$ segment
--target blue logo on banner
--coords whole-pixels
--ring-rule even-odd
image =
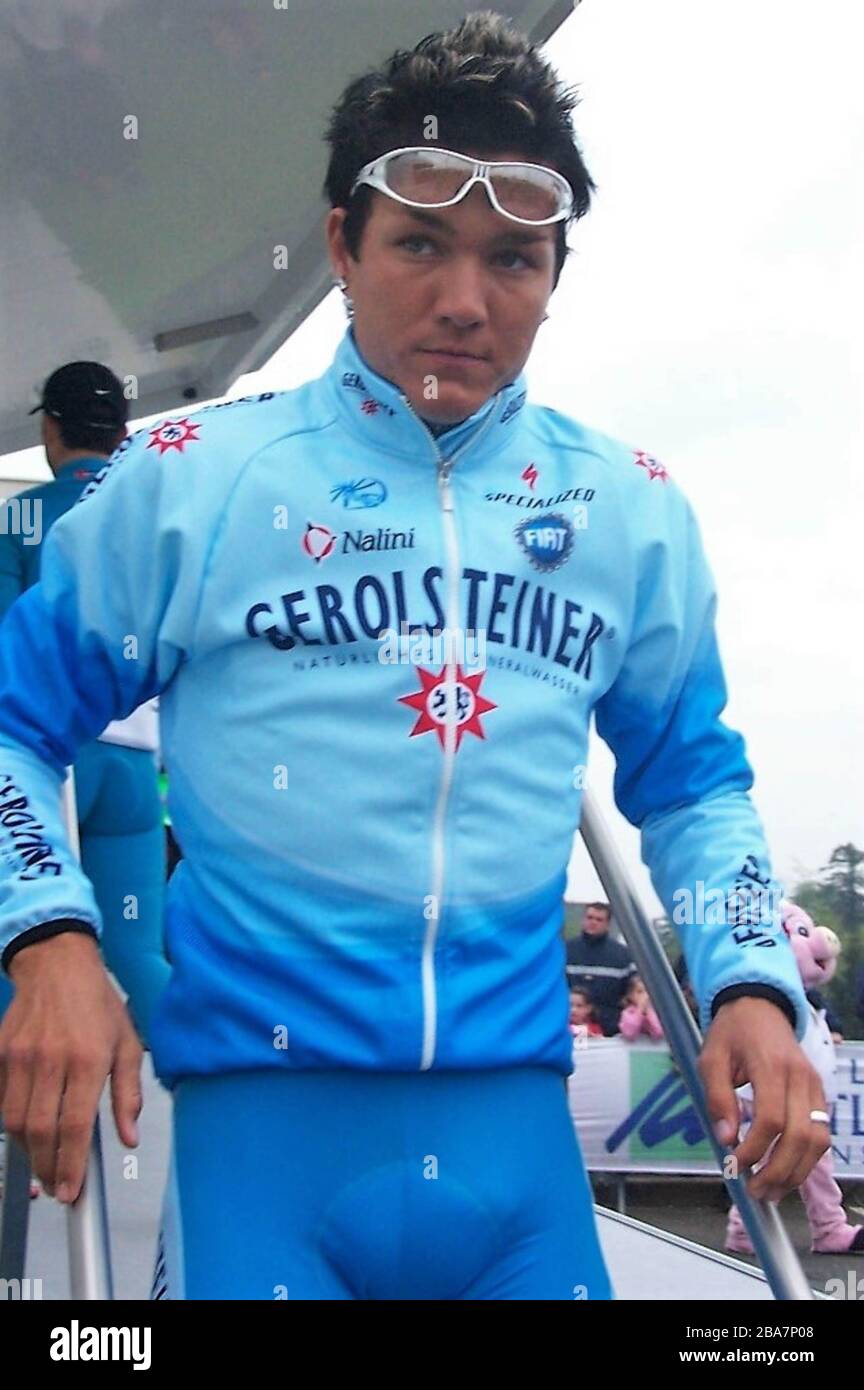
[[[548,513],[536,518],[525,519],[516,526],[514,533],[519,544],[532,566],[541,572],[550,572],[559,569],[569,558],[573,550],[574,532],[572,525],[566,517],[558,513]]]
[[[651,1149],[679,1132],[685,1144],[691,1147],[705,1140],[706,1136],[699,1117],[690,1099],[686,1085],[675,1072],[669,1072],[651,1089],[606,1140],[605,1147],[612,1154],[630,1133],[636,1131],[643,1144]]]

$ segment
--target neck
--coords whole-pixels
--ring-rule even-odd
[[[451,422],[437,422],[421,417],[429,430],[436,437],[448,430],[454,428],[458,425],[463,424],[462,420]]]
[[[65,450],[59,455],[47,461],[55,477],[61,469],[71,462],[84,459],[106,461],[111,455],[87,449],[78,449],[74,450]]]

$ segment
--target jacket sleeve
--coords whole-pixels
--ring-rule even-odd
[[[664,1030],[657,1014],[653,1007],[649,1005],[645,1017],[645,1030],[648,1036],[656,1040],[664,1038]]]
[[[629,1041],[633,1041],[639,1034],[641,1027],[641,1017],[639,1009],[634,1005],[630,1005],[622,1009],[619,1020],[619,1032]]]
[[[716,593],[693,514],[682,493],[671,483],[662,483],[662,492],[647,496],[633,525],[639,525],[633,615],[626,653],[615,680],[596,706],[596,728],[616,756],[615,799],[624,816],[641,831],[642,854],[656,891],[678,933],[700,1009],[703,1030],[710,1024],[715,999],[729,986],[752,985],[775,990],[794,1008],[797,1037],[803,1038],[809,1017],[795,958],[780,925],[781,889],[773,878],[763,830],[749,794],[753,779],[742,738],[721,722],[727,695],[715,634]]]
[[[25,931],[64,918],[102,929],[91,886],[70,851],[60,815],[60,791],[65,772],[81,746],[97,737],[111,719],[124,718],[143,701],[165,689],[189,651],[204,567],[208,534],[206,506],[179,460],[162,461],[147,450],[145,432],[132,438],[121,465],[103,470],[101,485],[55,523],[43,546],[40,581],[21,596],[0,626],[0,954]]]

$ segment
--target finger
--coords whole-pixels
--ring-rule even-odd
[[[810,1066],[802,1056],[800,1064],[792,1063],[783,1068],[781,1073],[784,1089],[785,1114],[781,1136],[768,1161],[753,1179],[750,1186],[751,1194],[755,1197],[777,1202],[794,1187],[794,1174],[806,1161],[812,1150],[813,1123],[810,1119]]]
[[[112,1110],[117,1131],[122,1143],[129,1147],[136,1147],[138,1143],[137,1121],[141,1111],[143,1102],[141,1080],[142,1048],[131,1027],[117,1048],[111,1075],[111,1090]]]
[[[59,1140],[56,1170],[56,1198],[62,1202],[71,1202],[77,1199],[84,1181],[94,1124],[108,1067],[92,1063],[78,1063],[67,1077],[59,1128]]]
[[[699,1060],[699,1068],[705,1092],[706,1104],[717,1138],[721,1144],[731,1145],[737,1137],[739,1125],[739,1106],[732,1079],[732,1059],[726,1047],[705,1045]]]
[[[6,1048],[5,1059],[6,1079],[2,1117],[5,1130],[26,1148],[27,1144],[25,1133],[26,1122],[34,1080],[35,1059],[32,1047],[18,1043],[13,1039]]]
[[[765,1158],[772,1145],[783,1132],[786,1118],[786,1105],[785,1086],[781,1077],[770,1072],[753,1076],[754,1114],[748,1134],[734,1152],[740,1168],[752,1168]],[[755,1190],[751,1187],[754,1196],[763,1196],[764,1180]],[[750,1181],[757,1182],[755,1177]]]
[[[59,1055],[44,1051],[37,1054],[33,1074],[33,1082],[25,1124],[25,1140],[34,1172],[50,1195],[54,1196],[59,1124],[65,1080],[65,1067]]]
[[[813,1072],[810,1087],[810,1102],[808,1107],[809,1141],[807,1152],[792,1175],[792,1182],[795,1188],[800,1188],[823,1155],[831,1146],[831,1132],[830,1124],[809,1120],[810,1111],[821,1111],[830,1115],[830,1108],[826,1100],[821,1082],[817,1075]]]

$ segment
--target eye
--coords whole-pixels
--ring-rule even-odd
[[[809,929],[804,925],[799,925],[797,930],[799,935],[806,937],[809,937]]]
[[[435,250],[435,244],[429,237],[418,234],[414,234],[400,238],[397,243],[400,247],[404,247],[410,251],[418,247],[427,246]]]
[[[521,252],[514,249],[504,250],[498,253],[498,258],[515,258],[522,262],[522,266],[510,265],[504,268],[510,269],[533,268],[535,263]]]

